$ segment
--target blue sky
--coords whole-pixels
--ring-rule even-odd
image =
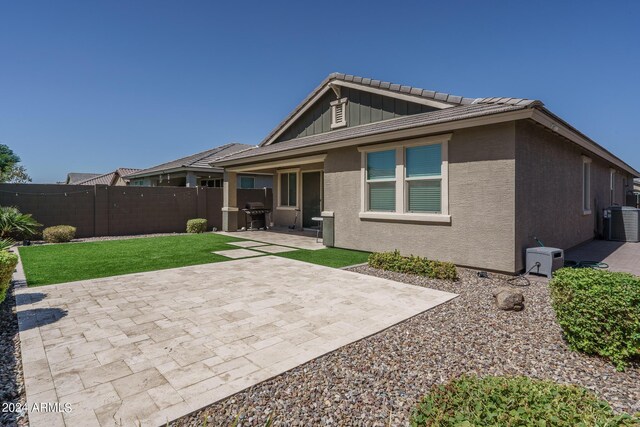
[[[230,2],[222,5],[212,1],[85,1],[0,1],[0,142],[9,145],[20,157],[36,183],[63,180],[67,172],[106,172],[119,167],[146,167],[228,142],[256,144],[330,72],[337,71],[471,97],[503,96],[541,99],[548,108],[640,170],[640,138],[636,127],[640,118],[640,2],[519,2],[515,1],[385,2]]]

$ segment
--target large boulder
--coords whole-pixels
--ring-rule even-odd
[[[524,297],[522,293],[515,289],[505,287],[501,287],[494,291],[492,295],[496,298],[496,302],[499,309],[507,311],[520,311],[524,309]]]

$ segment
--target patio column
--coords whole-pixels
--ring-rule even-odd
[[[186,175],[186,187],[197,187],[197,178],[194,172],[188,171]]]
[[[237,231],[238,227],[237,187],[237,176],[235,172],[230,172],[224,171],[223,196],[222,219],[222,227],[223,231]]]

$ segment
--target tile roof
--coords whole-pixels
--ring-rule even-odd
[[[111,185],[112,182],[115,176],[116,172],[115,171],[104,174],[82,181],[76,183],[76,185]]]
[[[247,159],[257,156],[300,148],[308,147],[360,137],[434,124],[454,121],[525,109],[527,105],[521,104],[517,105],[507,104],[471,104],[453,107],[435,111],[400,117],[368,124],[341,129],[305,137],[298,138],[264,146],[259,146],[249,150],[227,156],[223,161],[242,159]]]
[[[254,147],[250,145],[235,143],[230,143],[188,156],[131,173],[126,175],[127,178],[152,175],[156,173],[162,173],[168,170],[173,170],[183,168],[213,168],[210,163],[214,163],[218,160],[225,157]]]
[[[141,169],[129,168],[119,168],[114,171],[99,175],[86,179],[82,181],[76,182],[76,185],[112,185],[114,180],[117,176],[124,177],[124,175],[132,173]]]
[[[97,173],[73,173],[73,172],[67,174],[67,179],[66,184],[75,184],[82,181],[99,176],[101,174]]]
[[[364,90],[368,87],[420,98],[433,100],[455,106],[481,104],[482,105],[503,105],[524,106],[543,105],[540,101],[536,100],[521,98],[498,97],[478,98],[470,98],[404,85],[351,75],[339,73],[332,73],[301,102],[259,145],[262,146],[271,140],[280,130],[283,127],[319,93],[330,83],[337,80],[357,84],[362,86]]]

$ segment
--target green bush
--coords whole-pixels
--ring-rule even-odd
[[[5,251],[0,251],[0,304],[4,301],[13,273],[18,262],[18,256],[12,253]]]
[[[584,388],[571,385],[562,385],[549,381],[536,380],[525,377],[483,377],[463,376],[444,385],[435,386],[428,395],[423,398],[412,413],[410,423],[412,427],[435,426],[441,427],[452,426],[468,427],[501,426],[639,426],[640,419],[626,414],[615,414],[607,402],[600,400],[592,393]]]
[[[41,225],[29,214],[23,214],[15,207],[3,206],[5,207],[0,207],[0,238],[8,238],[18,240],[20,240],[34,236],[38,231],[38,229]]]
[[[554,272],[554,278],[550,283],[552,303],[558,322],[562,328],[569,346],[574,350],[604,357],[612,361],[618,370],[623,370],[631,358],[640,356],[640,278],[627,273],[619,273],[590,269],[562,269]]]
[[[406,257],[402,256],[398,250],[392,252],[372,253],[369,257],[368,263],[370,267],[396,272],[420,275],[436,279],[453,280],[457,280],[458,278],[456,267],[453,263],[430,260],[417,256],[412,256]]]
[[[59,225],[46,228],[43,231],[43,238],[46,242],[53,243],[60,243],[69,242],[74,239],[76,232],[76,228],[72,226],[64,225]]]
[[[197,218],[195,219],[191,219],[187,221],[187,225],[186,229],[187,233],[202,233],[206,232],[207,228],[207,219]]]

